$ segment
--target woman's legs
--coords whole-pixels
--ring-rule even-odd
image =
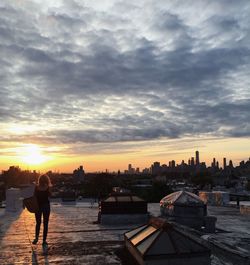
[[[44,204],[43,211],[43,227],[44,225],[43,234],[43,242],[46,242],[48,230],[48,226],[50,213],[50,204],[46,204],[45,206]]]
[[[38,240],[40,231],[41,221],[41,219],[42,213],[40,209],[37,213],[35,213],[36,222],[35,233],[35,238],[33,242],[33,244],[36,244]]]
[[[41,222],[41,218],[43,214],[43,242],[45,243],[47,238],[48,228],[49,219],[50,213],[50,204],[45,204],[41,206],[39,212],[35,213],[36,223],[35,235],[35,239],[33,240],[33,244],[36,244],[38,241],[40,230]]]

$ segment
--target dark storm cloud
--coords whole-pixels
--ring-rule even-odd
[[[33,141],[68,143],[86,142],[91,143],[133,141],[142,141],[167,137],[172,138],[194,135],[205,135],[242,137],[250,136],[249,122],[250,118],[249,86],[248,77],[250,73],[250,37],[248,12],[250,6],[247,1],[241,1],[240,5],[227,1],[227,12],[223,10],[221,3],[212,0],[208,6],[205,1],[188,9],[180,4],[168,4],[158,5],[148,0],[145,11],[139,1],[135,9],[129,4],[115,4],[108,8],[97,5],[89,6],[73,1],[57,7],[50,3],[30,2],[30,9],[25,8],[25,3],[15,4],[15,1],[4,1],[0,6],[0,61],[1,65],[0,120],[3,125],[9,122],[28,125],[35,124],[41,131],[35,134],[22,135],[22,141],[26,138]],[[193,16],[196,10],[204,8],[204,19]],[[242,82],[235,87],[239,75]]]

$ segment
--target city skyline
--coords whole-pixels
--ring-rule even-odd
[[[212,167],[220,169],[225,169],[228,167],[236,167],[243,163],[243,164],[248,161],[250,161],[250,156],[249,158],[245,160],[241,160],[240,163],[236,164],[232,159],[224,157],[221,161],[221,164],[218,159],[214,157],[208,164],[204,161],[200,161],[200,155],[199,150],[195,151],[195,156],[190,157],[186,162],[183,158],[179,163],[173,159],[169,161],[162,162],[158,161],[154,161],[150,166],[143,168],[136,167],[138,166],[131,163],[127,165],[129,166],[124,171],[124,173],[129,173],[127,174],[136,173],[142,173],[140,172],[152,173],[152,167],[157,167],[162,168],[160,167],[174,168],[179,167],[184,165],[199,168],[199,166],[202,166],[206,168]]]
[[[131,162],[143,168],[155,161],[166,162],[173,159],[176,161],[187,160],[195,150],[199,150],[206,163],[216,156],[222,165],[223,156],[238,163],[249,158],[250,122],[250,32],[249,21],[250,5],[249,1],[197,1],[195,5],[191,1],[155,1],[151,0],[131,2],[114,0],[91,1],[41,0],[2,0],[0,6],[0,61],[1,65],[0,104],[0,170],[6,169],[9,165],[18,165],[23,168],[35,168],[42,171],[55,170],[70,172],[82,164],[86,164],[88,172],[123,169]]]
[[[165,166],[163,167],[173,168],[178,167],[182,165],[193,166],[195,167],[200,166],[204,166],[207,168],[212,167],[216,167],[219,169],[224,169],[227,167],[236,167],[240,165],[240,163],[250,161],[250,156],[247,158],[239,160],[234,160],[230,158],[230,156],[220,158],[214,157],[209,161],[204,161],[200,155],[199,150],[197,150],[187,159],[183,158],[180,160],[170,159],[169,161],[165,160],[158,161],[154,160],[150,160],[150,164],[143,164],[142,168],[136,164],[131,162],[127,162],[127,167],[115,168],[105,168],[89,171],[89,165],[82,161],[80,163],[80,168],[84,169],[87,173],[102,172],[118,172],[131,174],[132,173],[141,173],[144,171],[151,174],[152,166],[156,164],[160,167]],[[63,172],[62,168],[48,168],[46,169],[53,172],[68,173],[72,173],[76,169],[73,164],[69,167],[71,168]],[[37,170],[43,172],[47,170],[33,166],[28,167],[22,169],[31,170]],[[19,167],[20,165],[16,164],[16,165],[13,164],[1,169],[2,171],[7,170],[8,167],[15,166]],[[22,168],[22,163],[21,166]]]

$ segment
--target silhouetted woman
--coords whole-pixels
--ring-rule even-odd
[[[43,246],[47,246],[47,242],[46,242],[48,230],[48,226],[50,213],[50,203],[49,198],[51,194],[50,188],[52,187],[51,182],[49,176],[45,174],[46,175],[41,175],[38,180],[38,184],[36,185],[34,195],[36,196],[38,203],[39,207],[39,211],[35,214],[36,219],[35,238],[32,243],[37,244],[39,237],[41,223],[41,219],[43,215]]]

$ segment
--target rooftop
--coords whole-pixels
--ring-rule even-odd
[[[136,225],[112,226],[97,224],[98,208],[96,204],[92,205],[88,202],[72,204],[66,204],[53,202],[50,219],[48,239],[49,247],[48,253],[44,253],[40,241],[35,247],[29,243],[33,240],[35,225],[34,215],[24,210],[20,214],[10,213],[5,213],[3,209],[0,209],[0,245],[1,249],[0,258],[0,264],[99,264],[103,265],[107,264],[118,265],[118,264],[129,265],[135,264],[124,249],[124,245],[123,234],[129,230],[136,227]],[[242,255],[249,259],[250,243],[250,228],[249,215],[244,216],[240,215],[239,210],[232,207],[208,207],[209,214],[218,217],[217,226],[220,230],[220,233],[202,236],[210,244],[217,244],[232,249],[236,255]],[[160,213],[159,204],[149,204],[148,207],[150,214],[157,217]],[[212,265],[230,264],[215,256],[212,257]]]

